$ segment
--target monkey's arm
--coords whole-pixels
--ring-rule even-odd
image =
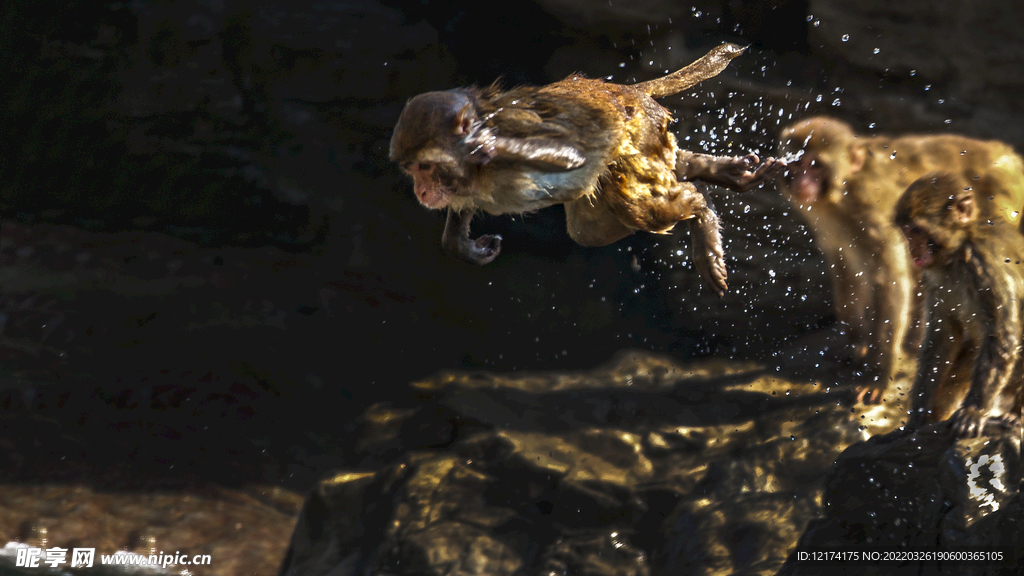
[[[550,139],[532,138],[528,139],[503,137],[496,137],[494,143],[495,159],[528,164],[543,170],[556,171],[565,171],[581,167],[585,162],[585,157],[577,148],[569,144]]]
[[[970,389],[961,408],[956,411],[952,418],[956,432],[960,437],[976,437],[984,434],[986,424],[1016,420],[1011,412],[1021,385],[1019,381],[1021,377],[1017,370],[1021,355],[1023,322],[1021,317],[1020,286],[1001,271],[990,271],[989,275],[998,277],[986,288],[982,288],[979,292],[990,320],[988,332],[982,344],[972,378]]]
[[[949,331],[953,327],[929,321],[926,331],[925,340],[921,348],[916,376],[911,397],[911,413],[908,419],[908,428],[917,429],[928,420],[928,412],[933,406],[932,398],[941,383],[947,380],[955,359],[956,346]],[[929,296],[930,317],[935,317],[932,295]]]
[[[445,227],[442,238],[442,245],[446,252],[456,258],[465,262],[477,265],[484,265],[492,261],[500,253],[501,235],[484,235],[474,240],[469,237],[472,211],[457,212],[449,207]]]
[[[572,134],[561,125],[544,119],[538,114],[530,110],[514,108],[507,108],[494,113],[491,121],[493,125],[478,120],[470,128],[463,141],[470,158],[483,165],[491,161],[530,165],[541,170],[564,171],[577,168],[585,164],[585,156],[572,140]]]
[[[762,164],[754,153],[742,157],[730,156],[715,156],[680,150],[676,162],[676,173],[682,179],[689,180],[698,179],[739,192],[747,191],[764,180],[772,177],[785,167],[785,163],[775,158],[768,158]]]

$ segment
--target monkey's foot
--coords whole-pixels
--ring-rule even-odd
[[[724,255],[721,247],[709,244],[697,226],[692,226],[691,231],[691,238],[694,264],[698,271],[709,287],[721,298],[728,289],[727,282],[727,272]]]
[[[1011,416],[999,417],[995,417],[984,415],[979,408],[969,406],[961,408],[954,413],[950,420],[952,424],[954,431],[959,438],[974,438],[983,435],[987,424],[997,424],[1006,426],[1010,428],[1014,427],[1016,419]]]
[[[716,156],[680,150],[677,155],[676,172],[678,178],[687,181],[700,180],[739,192],[747,191],[767,179],[774,177],[786,166],[786,162],[773,158],[768,158],[762,163],[754,153],[743,156]]]
[[[695,217],[687,220],[690,228],[693,260],[696,268],[710,288],[721,298],[728,289],[727,281],[727,273],[720,229],[720,220],[717,215],[710,197],[706,191],[700,190],[705,204]]]
[[[748,191],[762,182],[775,176],[786,166],[785,162],[772,157],[767,158],[764,162],[760,162],[757,156],[753,153],[740,157],[723,157],[721,162],[716,166],[714,177],[708,180],[738,192]]]

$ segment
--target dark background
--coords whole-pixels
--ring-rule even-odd
[[[593,367],[627,347],[661,351],[682,359],[712,355],[770,359],[788,340],[832,322],[826,270],[802,223],[770,185],[744,196],[715,192],[726,226],[731,292],[721,301],[703,288],[689,261],[689,239],[683,226],[671,237],[636,235],[605,249],[583,249],[568,239],[560,207],[517,217],[478,217],[473,230],[504,235],[502,256],[485,268],[468,267],[444,255],[439,242],[444,216],[417,205],[410,184],[386,158],[392,126],[407,98],[424,91],[473,84],[542,84],[577,71],[623,83],[649,79],[681,67],[724,40],[751,46],[723,75],[664,103],[676,116],[681,145],[702,152],[771,154],[779,126],[809,113],[837,114],[865,132],[952,131],[1023,144],[1024,25],[1012,2],[838,1],[589,3],[557,0],[489,5],[466,2],[62,2],[42,11],[38,3],[11,1],[0,7],[0,128],[0,213],[3,217],[0,372],[5,481],[82,480],[114,487],[270,482],[302,491],[330,468],[364,464],[347,441],[364,407],[377,400],[412,402],[406,384],[441,369],[564,370]]]

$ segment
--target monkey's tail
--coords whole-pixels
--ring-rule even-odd
[[[682,92],[703,81],[719,74],[726,68],[731,60],[744,52],[747,48],[731,43],[723,43],[710,51],[702,57],[689,65],[673,73],[661,78],[636,84],[634,87],[654,98],[658,98]]]

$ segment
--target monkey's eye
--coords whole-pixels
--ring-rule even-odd
[[[431,164],[427,163],[422,163],[422,162],[417,165],[418,169],[422,171],[429,171],[432,166]]]

